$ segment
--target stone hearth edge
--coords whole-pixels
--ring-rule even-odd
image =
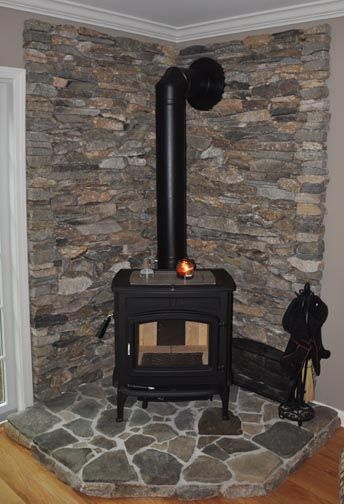
[[[116,424],[116,396],[110,380],[106,378],[96,383],[81,385],[76,393],[69,393],[43,403],[37,403],[23,412],[10,415],[5,426],[6,434],[19,443],[31,449],[33,455],[61,479],[77,490],[86,494],[104,497],[178,497],[182,499],[197,499],[221,495],[228,498],[264,495],[277,487],[307,458],[313,455],[331,436],[340,424],[337,413],[328,407],[316,406],[316,418],[300,427],[292,423],[278,418],[278,404],[252,393],[233,387],[231,393],[230,422],[221,421],[220,400],[168,403],[162,402],[150,403],[145,411],[140,403],[128,398],[125,410],[125,422]]]

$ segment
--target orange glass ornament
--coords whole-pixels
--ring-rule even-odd
[[[180,278],[185,278],[185,279],[193,277],[196,266],[194,261],[193,260],[188,258],[183,258],[185,259],[181,259],[177,262],[176,269],[177,276]]]

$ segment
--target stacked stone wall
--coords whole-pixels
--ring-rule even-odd
[[[96,340],[95,334],[99,321],[112,310],[111,279],[120,267],[139,267],[144,256],[155,256],[155,127],[154,86],[167,67],[174,64],[185,66],[200,56],[212,56],[224,66],[226,78],[225,98],[210,112],[199,112],[188,107],[187,130],[188,156],[188,251],[200,267],[224,267],[233,275],[238,288],[235,298],[234,336],[260,340],[283,350],[287,337],[281,328],[281,317],[295,290],[308,281],[319,292],[322,269],[324,200],[327,180],[326,161],[326,139],[329,118],[326,81],[329,73],[329,30],[328,25],[206,46],[193,46],[178,53],[170,48],[107,35],[86,28],[52,24],[31,20],[25,23],[24,41],[27,76],[27,174],[31,320],[35,395],[45,400],[112,371],[114,359],[112,329],[103,341]]]
[[[34,383],[36,396],[42,399],[55,396],[80,384],[100,377],[114,367],[113,331],[111,326],[105,339],[100,342],[95,336],[98,325],[112,309],[111,279],[120,267],[133,267],[141,265],[143,256],[154,254],[155,222],[155,138],[154,85],[171,61],[169,50],[154,44],[146,44],[127,38],[116,38],[85,28],[44,23],[33,20],[25,23],[24,41],[27,76],[27,164],[30,288]]]
[[[224,98],[211,112],[202,113],[188,108],[188,220],[189,254],[204,267],[223,265],[232,274],[237,284],[234,308],[234,336],[257,340],[284,350],[288,337],[281,327],[282,316],[291,298],[306,282],[310,282],[314,291],[319,292],[323,265],[323,220],[327,179],[326,158],[326,143],[329,118],[328,90],[330,33],[328,24],[304,30],[291,30],[271,35],[250,36],[243,40],[205,46],[192,46],[181,51],[177,63],[184,67],[198,57],[213,57],[224,67],[226,82]]]

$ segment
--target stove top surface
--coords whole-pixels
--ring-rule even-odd
[[[130,274],[130,285],[182,285],[180,286],[189,285],[216,285],[216,280],[214,274],[208,270],[195,271],[193,277],[185,279],[178,278],[176,272],[173,270],[154,270],[154,275],[144,276],[140,275],[140,271],[136,270]]]

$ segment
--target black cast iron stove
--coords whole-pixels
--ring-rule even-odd
[[[122,421],[125,399],[131,395],[143,401],[144,408],[150,400],[189,400],[211,398],[215,394],[220,394],[223,407],[223,418],[228,420],[228,404],[231,375],[231,347],[232,301],[235,285],[231,276],[224,269],[196,270],[193,279],[177,279],[175,268],[178,260],[187,257],[186,236],[186,143],[185,118],[186,100],[197,110],[209,110],[221,99],[224,87],[224,76],[222,68],[217,62],[208,58],[201,58],[193,63],[189,69],[169,68],[156,86],[157,188],[157,233],[158,267],[153,276],[141,278],[137,270],[122,269],[117,273],[112,283],[115,301],[114,315],[115,323],[115,375],[117,382],[117,421]]]

